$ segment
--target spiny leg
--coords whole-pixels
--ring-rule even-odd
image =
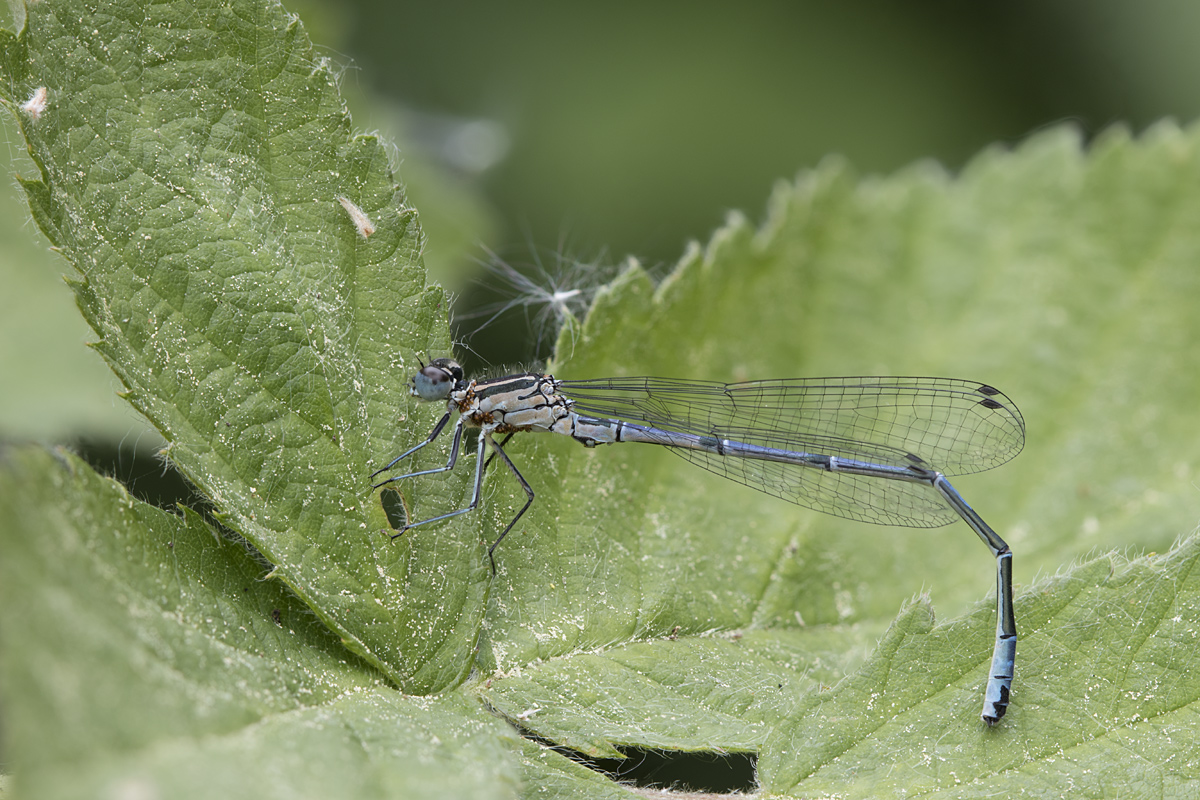
[[[447,412],[434,427],[428,436],[426,440],[411,448],[394,459],[384,467],[380,469],[368,476],[369,480],[380,474],[389,470],[400,461],[434,441],[441,433],[448,421],[451,415],[449,411]],[[458,427],[461,428],[461,419]],[[397,480],[400,478],[396,478],[392,480]]]
[[[513,436],[516,432],[509,432],[499,444],[500,447],[502,447],[508,443],[508,442]],[[488,458],[485,467],[485,471],[495,457],[495,452],[493,452]]]
[[[453,469],[458,458],[463,430],[463,424],[461,416],[454,429],[451,451],[447,464],[442,467],[395,476],[372,486],[372,491],[388,484],[412,477],[445,472]],[[370,477],[377,475],[385,471],[402,459],[433,441],[440,432],[449,417],[448,413],[437,425],[426,441],[414,447],[394,460],[386,467],[374,473]]]
[[[458,510],[406,525],[391,537],[393,540],[401,536],[413,527],[439,521],[467,513],[476,509],[480,501],[483,477],[483,457],[486,435],[481,433],[478,440],[477,455],[477,463],[472,500],[468,506]],[[452,464],[445,468],[441,468],[427,472],[441,472],[451,468]],[[419,475],[428,473],[413,473]]]
[[[532,504],[535,498],[535,494],[530,486],[504,451],[501,445],[492,440],[488,435],[488,440],[492,446],[495,455],[499,455],[502,460],[508,467],[520,483],[528,498],[524,506],[520,509],[500,535],[490,547],[488,553],[493,575],[497,574],[494,558],[494,551]],[[503,440],[506,444],[511,435]]]

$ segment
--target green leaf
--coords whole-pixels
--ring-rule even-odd
[[[517,783],[512,735],[471,700],[457,695],[428,699],[406,697],[389,688],[380,673],[348,653],[321,621],[238,544],[229,542],[191,511],[177,516],[133,500],[118,483],[98,476],[78,459],[62,452],[57,463],[48,453],[30,448],[8,453],[0,511],[6,520],[0,576],[5,586],[3,629],[6,687],[21,687],[7,698],[13,760],[21,766],[22,791],[30,796],[84,796],[138,792],[161,796],[260,796],[264,797],[417,796],[446,791],[481,797],[511,797]]]
[[[630,747],[757,753],[762,789],[784,795],[1059,793],[1066,784],[1100,795],[1194,792],[1197,696],[1195,538],[1171,549],[1196,521],[1197,371],[1189,369],[1200,328],[1193,301],[1200,286],[1200,132],[1161,126],[1137,141],[1113,131],[1083,153],[1070,130],[1045,132],[1013,153],[985,152],[954,180],[928,165],[885,179],[862,179],[836,160],[777,189],[760,229],[736,215],[656,288],[635,264],[603,291],[584,322],[564,330],[554,371],[562,377],[651,374],[720,380],[828,374],[941,374],[983,379],[1015,398],[1029,423],[1029,447],[1012,465],[955,483],[1014,549],[1021,639],[1012,709],[992,730],[977,720],[994,631],[994,563],[964,525],[931,531],[874,527],[818,515],[700,471],[656,447],[582,448],[563,437],[518,437],[506,448],[538,494],[536,503],[497,552],[498,576],[490,578],[485,551],[525,500],[517,481],[493,465],[481,509],[391,540],[369,473],[428,434],[443,410],[417,406],[405,387],[420,357],[449,353],[444,293],[425,282],[419,228],[376,139],[353,135],[331,75],[296,21],[272,3],[86,6],[43,0],[18,34],[0,32],[0,98],[15,114],[38,172],[22,180],[36,223],[77,269],[76,299],[130,400],[168,440],[166,455],[212,499],[222,524],[249,541],[272,569],[189,512],[180,518],[138,503],[70,457],[12,453],[3,475],[3,624],[5,707],[20,778],[39,791],[95,795],[97,787],[166,789],[162,794],[508,794],[615,795],[625,790],[532,742],[518,752],[499,715],[548,740],[602,756]],[[407,514],[419,520],[466,505],[471,455],[458,470],[399,483]],[[1103,555],[1049,580],[1067,563],[1113,548],[1166,552],[1130,561]],[[445,465],[444,441],[412,456],[413,470]],[[44,85],[48,102],[36,119],[19,106]],[[363,237],[342,200],[366,212],[376,230]]]
[[[502,678],[484,692],[490,707],[541,737],[597,758],[622,758],[618,746],[687,751],[758,752],[764,744],[773,724],[791,715],[800,697],[824,690],[864,657],[874,642],[855,631],[830,627],[815,632],[785,631],[754,631],[729,637],[681,637],[629,644],[593,654],[578,654],[533,665],[514,676]]]
[[[1134,790],[1163,798],[1188,796],[1200,788],[1200,748],[1194,736],[1200,710],[1200,683],[1194,677],[1200,588],[1200,538],[1193,536],[1173,553],[1126,562],[1108,555],[1083,565],[1024,597],[1017,610],[1024,622],[1021,716],[1002,729],[971,728],[954,707],[970,708],[976,675],[964,683],[938,638],[955,636],[953,629],[893,630],[880,646],[880,655],[826,697],[814,697],[788,721],[776,726],[762,753],[759,776],[769,791],[792,795],[874,796],[904,793],[938,796],[993,796],[999,787],[1004,793],[1042,795],[1068,785],[1083,796],[1117,796]],[[899,709],[895,700],[921,685],[926,697],[920,705]]]
[[[630,800],[643,796],[566,757],[558,752],[525,739],[523,743],[524,757],[523,765],[527,786],[534,787],[537,797],[552,800],[559,798],[593,798],[597,800]]]
[[[30,6],[27,30],[4,39],[6,100],[15,104],[46,86],[47,106],[37,119],[17,110],[41,178],[23,181],[36,221],[82,275],[73,285],[82,314],[101,338],[96,346],[127,388],[126,397],[162,432],[170,459],[218,505],[224,522],[251,541],[293,590],[354,649],[410,691],[427,692],[453,685],[468,673],[487,583],[474,538],[457,544],[448,536],[440,553],[383,546],[386,518],[365,488],[370,467],[394,448],[396,422],[412,413],[399,384],[416,363],[415,351],[446,347],[446,332],[430,333],[446,302],[440,290],[425,286],[415,214],[391,176],[384,150],[375,138],[353,135],[328,62],[315,52],[298,22],[277,5],[184,4],[167,6],[129,2],[95,12],[65,2]],[[368,239],[359,234],[341,200],[363,209],[377,228]]]

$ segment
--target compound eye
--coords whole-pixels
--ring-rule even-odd
[[[435,364],[430,364],[418,372],[413,379],[413,394],[427,401],[443,400],[449,396],[455,385],[456,379],[449,370]]]

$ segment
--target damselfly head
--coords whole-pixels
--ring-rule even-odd
[[[464,374],[461,366],[455,360],[448,358],[433,359],[430,364],[424,367],[413,377],[411,393],[427,401],[445,400],[463,381]]]

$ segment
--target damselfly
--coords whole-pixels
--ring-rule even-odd
[[[479,506],[486,467],[485,450],[489,446],[519,481],[528,499],[488,550],[495,571],[494,550],[531,505],[536,494],[502,448],[516,432],[550,432],[570,436],[587,447],[622,442],[658,444],[705,469],[771,495],[822,512],[866,522],[915,527],[938,527],[961,517],[995,556],[997,567],[997,628],[982,717],[990,726],[1006,713],[1014,670],[1016,635],[1012,593],[1012,555],[1008,546],[966,502],[945,477],[990,469],[1011,460],[1024,445],[1024,422],[1017,408],[1002,392],[986,384],[956,379],[905,377],[863,377],[757,381],[729,384],[644,377],[567,381],[532,372],[483,381],[466,380],[461,366],[450,358],[433,359],[413,377],[411,392],[426,401],[447,401],[447,411],[426,439],[371,475],[372,479],[437,439],[455,412],[459,413],[446,466],[396,476],[376,484],[373,489],[407,478],[449,471],[457,464],[464,427],[479,429],[473,493],[468,507],[404,525],[393,538],[414,527],[470,512]],[[492,435],[507,434],[499,443]]]

